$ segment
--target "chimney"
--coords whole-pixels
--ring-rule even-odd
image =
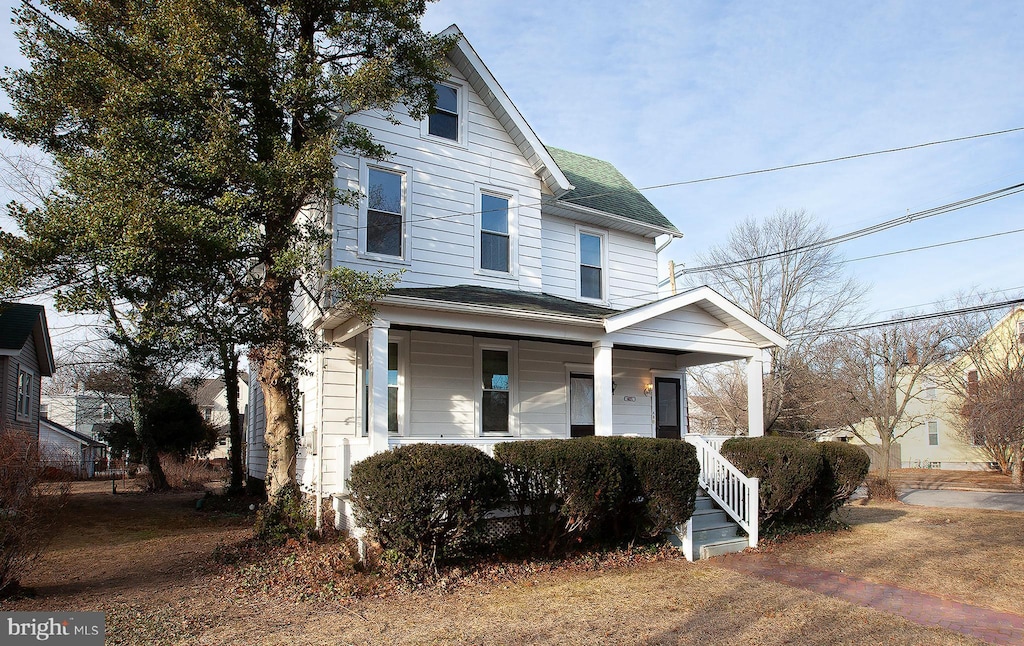
[[[918,365],[918,354],[916,346],[910,343],[907,348],[907,363],[910,365]]]

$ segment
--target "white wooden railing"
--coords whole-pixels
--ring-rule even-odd
[[[517,438],[505,436],[501,437],[409,437],[391,436],[388,440],[389,448],[394,448],[405,445],[422,443],[433,444],[452,444],[472,446],[493,457],[494,446],[498,443],[513,441]]]
[[[759,482],[757,478],[747,477],[720,454],[719,449],[727,438],[706,438],[696,434],[683,435],[684,440],[694,446],[700,466],[699,484],[717,504],[747,532],[749,547],[756,547],[758,542],[758,502]]]

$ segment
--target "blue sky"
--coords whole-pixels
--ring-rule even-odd
[[[1024,126],[1024,17],[1016,2],[606,2],[443,0],[429,7],[424,26],[435,32],[457,23],[544,143],[609,160],[639,187],[779,166]],[[665,258],[692,265],[695,254],[724,241],[731,227],[748,216],[763,217],[780,208],[809,210],[836,234],[1024,181],[1024,132],[802,169],[644,192],[686,235],[670,247]],[[872,286],[864,311],[868,315],[930,304],[967,289],[1005,290],[1024,286],[1023,233],[958,245],[848,264],[850,271]],[[898,228],[839,247],[850,258],[1024,228],[1023,194]],[[0,23],[0,65],[21,65],[9,20]]]
[[[425,27],[436,32],[456,22],[544,143],[607,159],[639,187],[818,160],[1024,126],[1024,16],[1018,2],[592,2],[443,0],[429,7]],[[695,254],[724,241],[731,227],[748,216],[760,218],[780,208],[809,210],[837,234],[1024,181],[1024,131],[1007,135],[758,176],[648,191],[644,194],[686,234],[668,249],[667,258],[692,265]],[[871,286],[864,313],[925,306],[967,289],[997,290],[1024,287],[1024,233],[848,264],[849,270]],[[1024,193],[905,226],[839,246],[840,253],[852,258],[1024,228]]]

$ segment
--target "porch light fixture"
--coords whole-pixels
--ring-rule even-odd
[[[654,387],[652,383],[646,383],[643,388],[644,395],[648,397],[650,397],[652,394]]]

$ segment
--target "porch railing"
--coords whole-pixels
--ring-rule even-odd
[[[719,449],[727,438],[705,438],[697,434],[686,434],[683,439],[695,447],[700,467],[699,484],[717,504],[747,532],[749,547],[756,547],[758,542],[758,502],[759,482],[757,478],[751,478],[746,476],[720,454]]]
[[[432,444],[455,444],[472,446],[493,457],[493,449],[497,443],[513,441],[517,438],[506,437],[406,437],[390,436],[388,442],[389,449],[405,445],[421,443]]]

